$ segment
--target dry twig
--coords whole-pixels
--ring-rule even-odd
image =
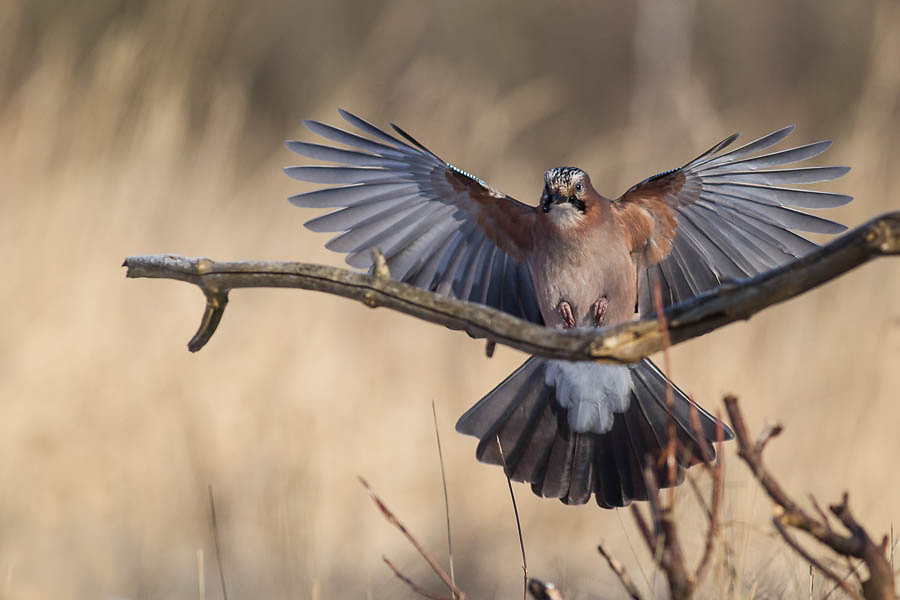
[[[434,556],[424,547],[417,540],[387,507],[363,478],[358,478],[387,521],[401,531],[401,532],[427,562],[432,569],[444,583],[455,597],[461,600],[465,600],[466,597],[440,565]],[[390,562],[385,560],[403,582],[412,583],[409,579],[400,575]],[[421,588],[416,585],[413,589],[418,593]]]
[[[426,590],[417,584],[401,572],[399,570],[385,555],[382,558],[386,565],[392,570],[396,577],[404,583],[415,593],[430,600],[450,600],[445,597],[443,597]]]
[[[666,377],[665,398],[669,416],[666,431],[668,442],[663,455],[667,471],[667,476],[669,487],[669,509],[674,511],[675,501],[675,487],[677,468],[676,454],[677,444],[676,426],[674,412],[674,393],[672,379],[672,371],[669,350],[671,343],[668,327],[666,320],[662,299],[661,285],[658,279],[654,279],[652,288],[653,304],[662,338],[664,371]]]
[[[717,416],[716,439],[718,452],[715,468],[711,466],[710,458],[704,445],[700,445],[704,468],[711,474],[713,485],[711,495],[711,501],[708,516],[709,525],[706,537],[704,552],[693,574],[693,582],[695,587],[701,582],[710,563],[718,534],[718,523],[724,488],[724,455],[722,451],[724,440],[724,425],[718,413]],[[692,406],[691,416],[692,426],[697,433],[701,432],[696,406]]]
[[[720,449],[724,439],[724,423],[717,417],[717,444],[720,458],[714,468],[711,455],[703,443],[699,444],[700,456],[705,472],[709,474],[713,483],[710,502],[706,503],[694,479],[690,481],[699,503],[706,513],[709,521],[704,551],[696,569],[692,572],[687,568],[674,517],[675,509],[674,487],[670,488],[669,501],[664,504],[660,501],[658,483],[652,457],[648,457],[643,473],[648,499],[648,504],[653,527],[649,527],[637,505],[632,505],[632,513],[653,560],[666,576],[671,597],[676,600],[691,598],[710,564],[718,532],[718,521],[724,483],[724,464]],[[665,476],[671,485],[676,479],[676,450],[682,450],[690,462],[690,449],[677,443],[674,420],[672,386],[669,380],[667,388],[667,404],[670,414],[667,432],[669,440],[663,453],[667,468]],[[628,592],[634,599],[636,591],[617,569],[613,558],[600,548],[601,552]],[[694,435],[699,440],[705,439],[696,407],[692,405],[690,419]],[[667,373],[670,369],[668,358],[669,335],[667,322],[660,317],[659,326],[662,333]],[[657,314],[661,315],[661,297],[658,282],[653,291]]]
[[[880,545],[875,543],[850,511],[848,493],[843,493],[841,504],[831,505],[829,509],[848,531],[850,535],[843,535],[835,531],[825,519],[819,520],[814,518],[791,499],[765,466],[762,459],[762,451],[766,443],[782,431],[778,426],[755,443],[751,441],[747,428],[735,397],[727,396],[725,403],[738,443],[738,454],[746,462],[754,476],[775,505],[775,515],[773,523],[786,542],[806,560],[839,586],[851,597],[860,597],[859,593],[848,586],[844,577],[839,576],[805,551],[788,532],[788,528],[802,530],[841,556],[861,558],[869,571],[869,578],[862,581],[862,596],[868,600],[896,600],[892,571],[887,554],[887,536]]]
[[[634,600],[643,600],[643,599],[636,586],[627,574],[624,565],[614,557],[606,552],[602,545],[598,545],[598,551],[607,562],[610,568],[615,574],[629,595]]]
[[[632,363],[662,349],[664,345],[660,326],[654,316],[596,330],[563,330],[543,327],[477,304],[449,299],[387,278],[383,269],[374,277],[337,268],[301,263],[279,262],[216,262],[206,258],[188,258],[172,255],[146,255],[126,258],[127,276],[174,279],[198,285],[206,296],[207,302],[200,328],[189,343],[189,350],[197,351],[207,343],[219,324],[232,289],[255,287],[299,288],[335,294],[360,301],[371,307],[382,306],[521,350],[530,354],[559,359]],[[667,308],[665,314],[672,345],[704,334],[735,321],[748,318],[760,310],[803,293],[879,256],[900,254],[900,211],[880,216],[800,259],[750,279],[729,283],[689,301]]]

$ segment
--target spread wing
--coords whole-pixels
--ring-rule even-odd
[[[823,141],[785,150],[758,155],[757,153],[782,141],[795,129],[791,125],[724,154],[716,154],[737,139],[738,134],[730,136],[681,168],[656,175],[634,186],[613,203],[617,215],[635,239],[635,255],[642,270],[639,276],[638,308],[641,315],[653,312],[652,281],[659,279],[665,306],[685,300],[717,286],[724,280],[749,277],[803,256],[817,245],[793,231],[833,234],[846,230],[845,226],[796,209],[821,209],[841,206],[851,201],[851,196],[794,188],[786,186],[835,180],[849,171],[849,167],[781,167],[817,156],[830,146],[831,141]]]
[[[287,141],[287,148],[307,158],[337,163],[341,166],[295,166],[284,169],[290,177],[303,181],[326,184],[330,187],[293,196],[289,200],[299,207],[339,209],[306,222],[306,227],[316,232],[341,232],[325,245],[332,250],[348,254],[346,261],[355,267],[372,269],[371,249],[378,248],[385,257],[393,278],[446,296],[481,303],[538,323],[542,322],[527,259],[532,246],[532,226],[536,217],[536,209],[501,193],[481,180],[441,160],[397,126],[392,126],[404,141],[343,110],[339,114],[364,136],[315,121],[303,121],[307,128],[327,140],[353,148],[348,149],[297,141]]]

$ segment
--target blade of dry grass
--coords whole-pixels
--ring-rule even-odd
[[[208,486],[208,492],[210,507],[212,528],[220,581],[224,600],[227,600],[227,593],[219,539],[219,534],[213,489],[211,483]]]
[[[442,486],[444,498],[445,516],[447,531],[448,555],[449,568],[451,581],[455,584],[455,577],[453,553],[452,547],[451,526],[448,492],[444,462],[438,425],[437,420],[435,403],[432,399],[432,408],[435,434],[442,481]]]
[[[527,597],[528,587],[528,572],[526,555],[520,518],[514,493],[499,436],[498,434],[496,438],[500,456],[510,495],[516,523],[522,559],[523,579],[523,599]]]

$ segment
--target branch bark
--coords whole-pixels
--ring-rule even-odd
[[[126,258],[127,277],[167,278],[196,284],[205,293],[207,302],[200,328],[189,343],[189,350],[197,351],[207,343],[219,325],[231,289],[259,287],[298,288],[324,292],[357,300],[373,308],[381,306],[520,350],[530,354],[559,359],[631,363],[663,349],[664,343],[662,329],[654,316],[596,330],[558,330],[533,324],[481,305],[450,299],[390,279],[385,269],[378,269],[375,277],[327,266],[290,262],[218,262],[205,258],[189,258],[173,255],[145,255]],[[900,254],[900,211],[878,217],[798,260],[753,278],[729,283],[691,300],[668,308],[665,314],[672,345],[707,333],[732,322],[745,319],[767,307],[797,296],[879,256]]]

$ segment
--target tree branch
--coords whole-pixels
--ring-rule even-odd
[[[654,316],[596,330],[558,330],[533,324],[481,305],[449,299],[388,278],[385,268],[370,276],[332,267],[294,262],[218,262],[205,258],[188,258],[172,255],[145,255],[126,258],[127,277],[167,278],[193,283],[201,288],[208,299],[201,325],[189,344],[190,351],[197,351],[207,343],[220,322],[231,289],[257,287],[300,288],[329,293],[357,300],[373,308],[383,306],[406,314],[533,354],[549,358],[631,363],[664,348],[662,329]],[[753,278],[729,283],[691,300],[668,308],[665,314],[672,345],[704,334],[737,320],[746,319],[763,309],[801,294],[879,256],[900,254],[900,211],[878,217],[798,260]]]
[[[728,395],[724,401],[738,442],[738,455],[746,462],[754,476],[775,505],[773,523],[786,542],[805,559],[821,571],[852,597],[860,596],[848,587],[845,580],[816,560],[797,543],[788,533],[788,527],[803,531],[838,554],[862,559],[868,568],[869,578],[862,581],[862,596],[868,600],[895,600],[893,574],[887,556],[887,538],[879,545],[872,540],[867,532],[856,520],[849,508],[847,492],[843,494],[841,503],[828,507],[850,533],[843,535],[833,530],[825,517],[818,521],[791,499],[767,468],[762,459],[762,452],[766,443],[776,436],[782,429],[777,426],[769,430],[756,443],[752,442],[736,398]]]

